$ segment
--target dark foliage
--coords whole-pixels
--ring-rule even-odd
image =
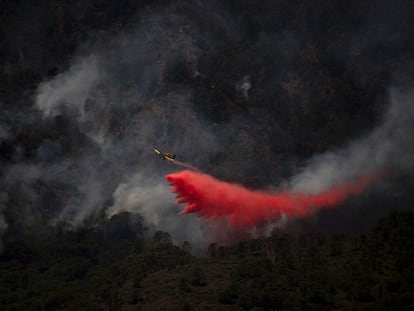
[[[319,233],[310,233],[299,236],[277,234],[269,238],[245,241],[224,249],[219,256],[212,259],[197,259],[170,243],[142,241],[139,236],[131,236],[117,243],[103,245],[100,237],[105,234],[105,226],[91,230],[59,234],[54,240],[40,243],[32,237],[25,237],[26,244],[17,241],[10,244],[0,263],[0,285],[2,310],[24,309],[29,310],[42,308],[48,310],[65,309],[74,310],[80,306],[90,309],[115,309],[129,305],[152,306],[160,299],[183,295],[181,301],[189,305],[203,304],[216,309],[222,308],[308,310],[354,309],[359,310],[408,310],[414,307],[413,295],[414,217],[412,213],[395,212],[381,220],[375,228],[366,234],[356,237],[341,235],[329,236]],[[140,253],[135,252],[136,243],[142,244]],[[170,308],[178,308],[179,301],[173,301]],[[206,302],[205,295],[211,299]],[[163,286],[170,288],[167,292]]]

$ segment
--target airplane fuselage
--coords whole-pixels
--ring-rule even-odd
[[[163,153],[156,149],[154,149],[154,151],[158,156],[164,160],[175,161],[175,159],[176,155],[169,153]]]

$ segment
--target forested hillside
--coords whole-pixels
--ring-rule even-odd
[[[414,2],[406,0],[319,1],[281,0],[101,1],[22,0],[0,2],[0,310],[358,310],[408,310],[413,308],[413,284],[414,128],[414,22],[412,18]],[[212,193],[216,209],[189,213],[177,216],[184,206],[178,205],[165,176],[186,169],[256,193],[293,198],[292,210],[277,208],[269,212],[269,217],[240,228],[229,222],[228,206],[219,204],[222,193]],[[342,199],[303,205],[293,200],[323,193],[333,193]],[[154,148],[176,155],[173,162],[154,153]],[[361,179],[373,179],[356,192],[351,183]],[[241,204],[231,210],[246,215],[246,206]],[[188,196],[197,197],[194,186]]]
[[[187,253],[192,249],[188,243],[178,247],[171,244],[168,234],[161,232],[156,233],[152,240],[144,240],[140,225],[127,225],[131,215],[125,214],[113,218],[99,228],[68,233],[55,228],[54,238],[42,241],[26,236],[10,245],[0,264],[0,276],[1,304],[3,310],[219,310],[279,310],[411,310],[414,306],[413,295],[414,217],[412,213],[396,213],[381,220],[372,230],[361,236],[329,235],[317,231],[296,235],[278,233],[266,238],[240,242],[230,247],[221,247],[214,243],[209,246],[207,257],[197,258]]]

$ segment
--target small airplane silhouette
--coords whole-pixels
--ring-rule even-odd
[[[154,151],[158,156],[164,160],[175,161],[176,156],[175,154],[167,153],[163,153],[156,149],[154,149]]]

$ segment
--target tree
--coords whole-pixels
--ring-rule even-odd
[[[182,245],[182,249],[186,251],[187,252],[191,253],[192,249],[192,245],[187,241],[184,241]]]
[[[170,233],[159,230],[155,232],[153,238],[153,242],[162,243],[171,243],[171,238]]]

